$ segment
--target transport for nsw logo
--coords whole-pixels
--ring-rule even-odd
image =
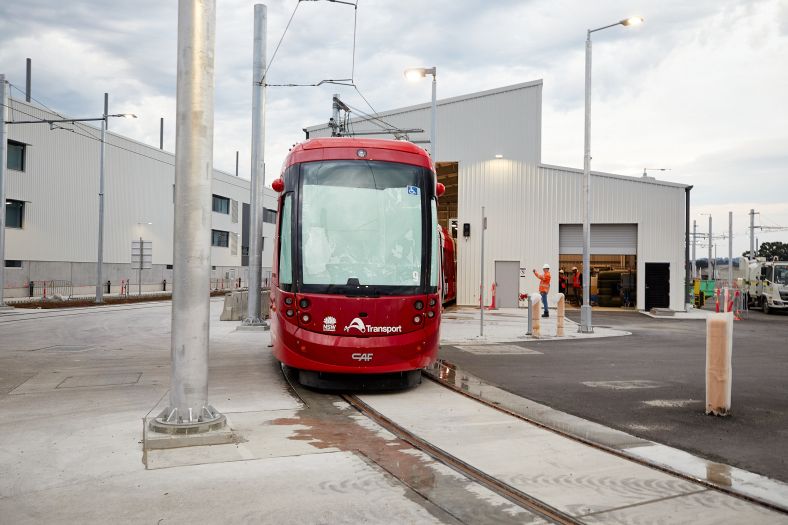
[[[362,333],[402,333],[402,326],[380,326],[366,325],[361,318],[354,318],[343,330],[348,333],[351,329],[355,329]]]

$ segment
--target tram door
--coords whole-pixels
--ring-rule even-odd
[[[500,308],[518,308],[519,281],[519,261],[495,261],[496,302],[496,306]]]

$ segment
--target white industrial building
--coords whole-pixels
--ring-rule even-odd
[[[440,100],[437,105],[437,172],[448,189],[440,203],[440,222],[453,229],[457,244],[458,304],[478,306],[480,299],[481,210],[485,206],[488,224],[485,234],[484,284],[488,305],[492,283],[497,282],[497,306],[517,306],[519,292],[535,292],[539,283],[530,271],[548,262],[553,270],[552,294],[558,291],[558,268],[581,267],[583,216],[583,170],[546,165],[541,162],[541,113],[543,84],[541,80]],[[592,271],[612,269],[630,277],[633,290],[628,298],[639,310],[656,306],[684,310],[688,208],[690,186],[662,181],[649,177],[632,177],[592,171],[591,248]],[[431,118],[431,103],[391,110],[377,115],[379,122],[364,118],[351,119],[351,129],[360,137],[364,131],[379,131],[380,120],[397,129],[423,129],[424,133],[408,133],[409,139],[421,143],[428,141]],[[331,136],[331,129],[325,124],[304,129],[309,138]],[[592,281],[592,293],[599,291],[595,277]]]
[[[7,207],[5,297],[23,297],[31,294],[30,281],[63,281],[71,284],[74,294],[95,292],[97,255],[100,131],[86,125],[9,124],[6,193]],[[142,291],[162,290],[165,285],[171,290],[173,256],[174,154],[109,132],[106,141],[103,282],[110,281],[112,293],[118,292],[121,280],[129,280],[132,292],[137,290],[139,275],[131,266],[132,241],[142,239],[152,244],[152,267],[141,271]],[[230,282],[239,278],[246,283],[248,271],[250,181],[214,169],[212,184],[213,199],[212,208],[211,254],[212,278]],[[263,277],[270,275],[276,212],[275,193],[267,187],[264,199],[264,228]],[[17,100],[11,100],[8,121],[58,119],[62,117],[48,110]]]

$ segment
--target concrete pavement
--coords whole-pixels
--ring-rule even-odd
[[[56,311],[16,313],[0,315],[0,412],[0,514],[2,523],[184,523],[188,522],[339,523],[541,523],[542,519],[419,451],[354,410],[338,396],[316,393],[288,384],[266,347],[269,333],[235,332],[236,323],[218,321],[221,299],[212,301],[210,402],[225,415],[238,440],[233,444],[144,451],[143,422],[164,402],[169,384],[169,302]],[[413,390],[393,394],[365,396],[365,400],[405,427],[419,433],[452,454],[521,489],[531,491],[586,522],[629,522],[635,520],[788,523],[788,517],[647,468],[610,457],[498,412],[428,381]],[[445,340],[465,340],[447,323]]]

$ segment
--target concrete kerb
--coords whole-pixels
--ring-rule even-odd
[[[558,322],[557,315],[553,315],[555,310],[551,309],[551,316],[547,318],[539,318],[540,326],[540,333],[538,337],[526,335],[528,327],[528,310],[524,308],[499,309],[485,312],[485,337],[479,337],[479,309],[472,307],[453,307],[443,313],[441,324],[441,344],[446,345],[479,344],[489,344],[524,341],[544,341],[585,339],[631,335],[630,332],[597,326],[593,333],[578,333],[578,324],[570,319],[564,318],[564,337],[557,336]]]

